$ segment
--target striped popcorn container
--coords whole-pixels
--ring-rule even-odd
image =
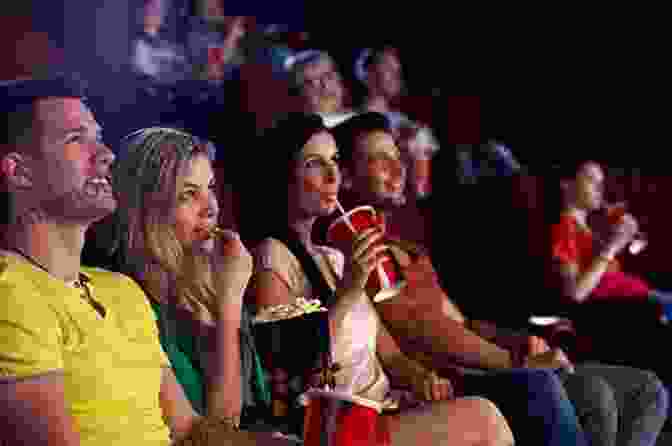
[[[385,424],[379,418],[383,407],[380,403],[328,390],[312,389],[302,394],[302,402],[305,407],[303,436],[304,446],[391,446],[390,434]]]

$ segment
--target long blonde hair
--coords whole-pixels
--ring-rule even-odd
[[[171,128],[153,127],[137,131],[124,138],[113,176],[114,188],[119,198],[119,206],[113,221],[112,253],[114,253],[119,270],[137,280],[151,297],[161,303],[169,303],[188,307],[200,321],[211,321],[215,294],[209,258],[182,247],[176,236],[172,217],[177,197],[178,178],[184,167],[197,155],[205,155],[212,161],[214,157],[214,146],[187,133]]]

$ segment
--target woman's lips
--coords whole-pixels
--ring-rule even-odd
[[[201,227],[197,227],[194,231],[198,239],[202,240],[206,240],[210,238],[213,238],[213,235],[211,229],[216,225],[212,224],[214,225],[203,226]]]

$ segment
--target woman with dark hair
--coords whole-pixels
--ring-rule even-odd
[[[288,304],[299,298],[319,298],[328,309],[331,336],[330,343],[335,362],[342,367],[334,374],[336,391],[354,395],[358,398],[383,404],[389,396],[391,380],[407,386],[425,399],[434,401],[389,418],[393,444],[401,444],[422,439],[432,444],[512,444],[512,435],[504,419],[494,405],[487,400],[468,398],[452,399],[450,384],[403,354],[381,323],[363,287],[371,270],[375,267],[376,255],[388,247],[375,243],[381,240],[382,232],[377,228],[364,232],[355,242],[352,250],[346,253],[313,243],[312,231],[315,219],[330,215],[336,208],[341,179],[335,142],[320,118],[314,115],[292,115],[265,134],[268,155],[264,161],[265,168],[255,178],[263,178],[262,196],[253,201],[260,211],[255,220],[262,222],[257,239],[263,239],[254,251],[255,266],[250,295],[258,307]],[[575,430],[577,443],[584,444],[581,434]]]

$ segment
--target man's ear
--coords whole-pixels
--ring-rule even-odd
[[[0,171],[10,187],[17,189],[24,189],[32,186],[32,173],[30,169],[27,165],[27,161],[26,157],[16,152],[12,152],[3,157],[0,161]]]

